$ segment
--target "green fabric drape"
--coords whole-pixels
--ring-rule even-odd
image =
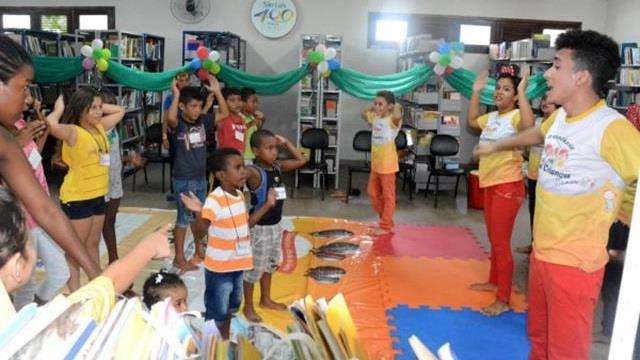
[[[67,81],[72,79],[83,72],[82,63],[83,57],[59,57],[37,56],[32,56],[32,60],[35,71],[34,81],[38,83],[57,83]]]
[[[433,75],[433,67],[430,65],[417,65],[410,69],[399,73],[376,76],[369,75],[349,69],[341,68],[331,72],[330,79],[337,87],[352,96],[365,100],[371,100],[375,98],[375,94],[380,90],[388,90],[398,96],[414,89],[427,81]]]
[[[301,79],[312,71],[311,67],[308,63],[294,70],[278,74],[264,76],[256,75],[242,71],[227,65],[221,64],[222,69],[217,77],[225,83],[233,87],[238,88],[248,87],[253,89],[260,95],[277,95],[285,92],[298,83]]]
[[[161,72],[145,72],[135,69],[130,68],[112,60],[109,60],[109,67],[105,74],[108,77],[117,83],[131,88],[149,91],[161,91],[169,89],[171,86],[172,79],[180,72],[190,71],[190,68],[188,64],[181,67]]]

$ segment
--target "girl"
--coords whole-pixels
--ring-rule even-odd
[[[69,168],[60,189],[60,200],[62,209],[67,215],[93,261],[99,264],[99,255],[98,248],[104,221],[105,207],[104,198],[108,191],[110,157],[109,156],[109,144],[106,133],[121,121],[126,111],[120,106],[102,103],[102,99],[98,91],[92,88],[80,88],[72,96],[66,109],[61,96],[57,100],[49,121],[52,135],[62,141],[62,160]],[[68,286],[71,292],[79,288],[79,265],[72,259],[68,259],[70,271]],[[58,123],[61,116],[63,124]]]
[[[161,271],[157,273],[153,273],[148,277],[143,286],[143,301],[150,310],[155,303],[160,302],[169,297],[174,308],[179,313],[187,312],[187,289],[185,283],[175,274]]]
[[[372,126],[371,171],[367,190],[375,211],[379,216],[379,227],[385,231],[392,231],[394,226],[393,215],[396,204],[396,188],[395,183],[396,173],[399,169],[395,140],[400,129],[402,114],[400,105],[395,103],[395,96],[389,91],[378,91],[374,103],[362,112],[362,118]]]
[[[511,292],[513,269],[513,262],[510,244],[512,230],[517,213],[524,197],[524,188],[522,178],[522,157],[520,151],[504,151],[480,158],[479,171],[480,188],[484,188],[484,212],[488,235],[491,245],[491,262],[489,282],[470,285],[472,290],[497,291],[495,302],[481,310],[485,315],[494,316],[509,310],[509,300]],[[480,95],[487,82],[488,73],[480,73],[473,86],[473,94],[470,101],[468,120],[470,126],[482,130],[479,143],[494,142],[513,135],[534,125],[534,119],[531,107],[525,93],[527,82],[527,74],[522,80],[514,75],[517,70],[513,67],[508,66],[503,68],[497,79],[493,97],[497,110],[481,116]]]
[[[89,277],[93,278],[99,275],[99,266],[89,256],[67,218],[47,195],[34,177],[32,170],[21,149],[7,130],[12,129],[22,113],[26,94],[34,75],[34,71],[30,57],[22,47],[7,36],[0,33],[0,180],[4,181],[15,193],[40,226],[61,246],[66,253],[81,265]]]

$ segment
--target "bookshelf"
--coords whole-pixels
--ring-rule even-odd
[[[608,91],[606,100],[608,105],[625,114],[630,104],[636,103],[640,103],[640,49],[637,43],[623,43],[621,46],[621,57],[622,63],[619,69],[615,80],[609,83],[610,86]]]
[[[338,189],[340,157],[340,151],[339,146],[340,142],[342,110],[342,92],[338,89],[327,79],[321,78],[315,71],[305,76],[300,82],[298,89],[297,116],[297,143],[300,144],[301,136],[305,129],[314,127],[323,128],[329,133],[329,148],[325,152],[325,157],[328,164],[328,175],[333,178],[334,189]],[[322,44],[329,48],[334,48],[337,52],[336,59],[341,60],[342,50],[342,37],[334,35],[317,35],[302,35],[301,39],[300,62],[301,66],[307,62],[309,52],[315,49],[318,44]],[[303,169],[297,171],[295,181],[296,188],[302,176],[314,174],[312,180],[314,187],[318,187],[320,183],[320,175],[311,170]]]
[[[242,70],[246,70],[246,41],[239,36],[231,32],[209,31],[183,31],[182,42],[182,63],[185,64],[191,61],[196,55],[196,51],[199,46],[204,46],[210,50],[215,50],[219,52],[221,56],[219,62],[236,68]]]
[[[143,64],[145,72],[160,72],[164,71],[165,46],[165,38],[160,36],[145,33],[143,36]],[[162,103],[163,101],[162,92],[145,91],[143,99],[144,114],[145,122],[144,120],[145,127],[162,122]]]

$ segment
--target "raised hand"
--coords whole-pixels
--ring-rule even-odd
[[[284,145],[288,143],[288,139],[287,139],[280,135],[275,135],[275,137],[277,141],[277,145]]]
[[[488,79],[488,72],[486,71],[482,71],[484,72],[479,73],[474,82],[473,87],[473,92],[477,92],[482,91],[485,87],[487,83]]]
[[[522,94],[526,95],[526,91],[528,84],[529,76],[528,72],[525,72],[518,86],[517,91],[518,89],[518,94]]]

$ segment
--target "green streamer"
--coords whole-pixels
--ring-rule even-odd
[[[178,68],[162,72],[144,72],[137,69],[130,68],[112,60],[109,60],[109,67],[105,74],[111,79],[117,83],[134,89],[149,91],[162,91],[170,88],[173,79],[179,72],[186,72],[190,70],[190,68],[188,64]]]
[[[217,77],[225,83],[233,87],[240,88],[246,87],[254,89],[258,95],[277,95],[285,92],[298,83],[301,79],[312,71],[311,66],[307,64],[300,67],[294,70],[278,74],[265,76],[261,76],[248,73],[227,65],[221,64],[222,68]]]
[[[37,56],[32,56],[32,60],[35,71],[34,81],[41,84],[50,83],[57,83],[72,80],[83,72],[82,63],[83,57],[59,57]]]

